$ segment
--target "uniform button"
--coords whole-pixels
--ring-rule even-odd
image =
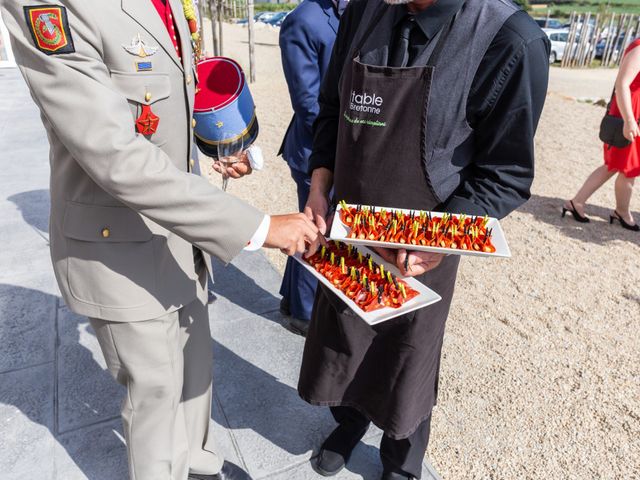
[[[186,83],[189,84],[192,82],[192,77],[189,73],[189,75],[187,75],[186,79]]]
[[[192,119],[192,128],[195,128],[197,124],[196,120],[194,119]]]
[[[195,161],[194,159],[190,159],[189,163],[191,168],[193,169],[195,165]]]
[[[109,238],[110,236],[110,230],[108,227],[104,227],[101,232],[102,237],[105,238]]]
[[[148,91],[145,95],[145,100],[146,102],[150,102],[150,101],[152,97],[151,93],[149,92]]]

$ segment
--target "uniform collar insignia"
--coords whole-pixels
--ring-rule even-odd
[[[157,51],[158,47],[151,46],[147,45],[145,41],[141,37],[138,33],[131,41],[131,45],[122,45],[125,50],[129,53],[136,56],[143,58],[154,55]]]

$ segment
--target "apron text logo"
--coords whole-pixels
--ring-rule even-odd
[[[361,93],[356,93],[352,89],[350,99],[350,110],[358,112],[378,114],[379,116],[383,102],[383,98],[375,94]]]
[[[362,119],[352,118],[345,112],[343,115],[345,120],[353,125],[363,125],[375,127],[386,127],[386,122],[367,120]]]

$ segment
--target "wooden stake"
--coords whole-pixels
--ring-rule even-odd
[[[577,46],[577,54],[575,57],[575,65],[579,67],[583,66],[585,52],[587,51],[587,44],[586,42],[588,38],[589,28],[589,21],[591,17],[591,13],[589,11],[585,16],[580,36],[580,42]]]
[[[584,62],[584,66],[589,67],[592,65],[593,60],[598,39],[600,34],[601,26],[601,15],[596,13],[595,23],[588,42],[587,43],[587,50],[585,54]]]
[[[618,63],[618,59],[622,50],[619,46],[619,39],[622,33],[627,22],[628,14],[623,14],[620,19],[616,33],[615,37],[613,41],[609,59],[607,66],[614,66]]]
[[[613,13],[609,20],[609,24],[607,30],[607,37],[603,51],[603,54],[601,60],[601,64],[603,67],[606,66],[606,60],[612,39],[613,35],[613,27],[615,19],[615,13]]]
[[[566,43],[565,47],[565,51],[561,63],[561,67],[565,67],[568,66],[569,59],[570,55],[568,55],[566,51],[568,46],[572,45],[570,42],[572,37],[575,26],[576,16],[576,12],[572,12],[570,18],[570,25]]]
[[[612,48],[610,54],[610,58],[607,66],[615,66],[618,64],[622,51],[622,45],[618,46],[620,36],[624,30],[628,17],[628,13],[621,16],[618,28],[617,29],[615,37],[613,40]]]
[[[607,48],[605,49],[605,53],[603,57],[603,66],[608,67],[608,65],[612,50],[615,43],[618,32],[618,27],[619,19],[615,19],[615,13],[612,17],[612,19],[609,31]]]
[[[563,67],[570,67],[572,62],[573,48],[575,41],[576,35],[581,17],[574,12],[573,15],[573,21],[571,25],[565,48],[561,65]]]
[[[600,13],[596,17],[596,22],[594,26],[593,34],[590,41],[591,49],[587,57],[587,61],[586,66],[591,67],[594,61],[596,52],[596,48],[602,29],[601,19],[604,24],[604,18],[600,19]]]
[[[632,26],[634,22],[634,17],[630,14],[629,17],[626,29],[625,36],[619,51],[616,64],[619,65],[621,62],[625,52],[632,39],[631,35],[632,31]]]

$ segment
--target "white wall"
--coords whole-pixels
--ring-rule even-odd
[[[0,15],[0,68],[5,67],[15,67],[15,60],[11,49],[8,32]]]

